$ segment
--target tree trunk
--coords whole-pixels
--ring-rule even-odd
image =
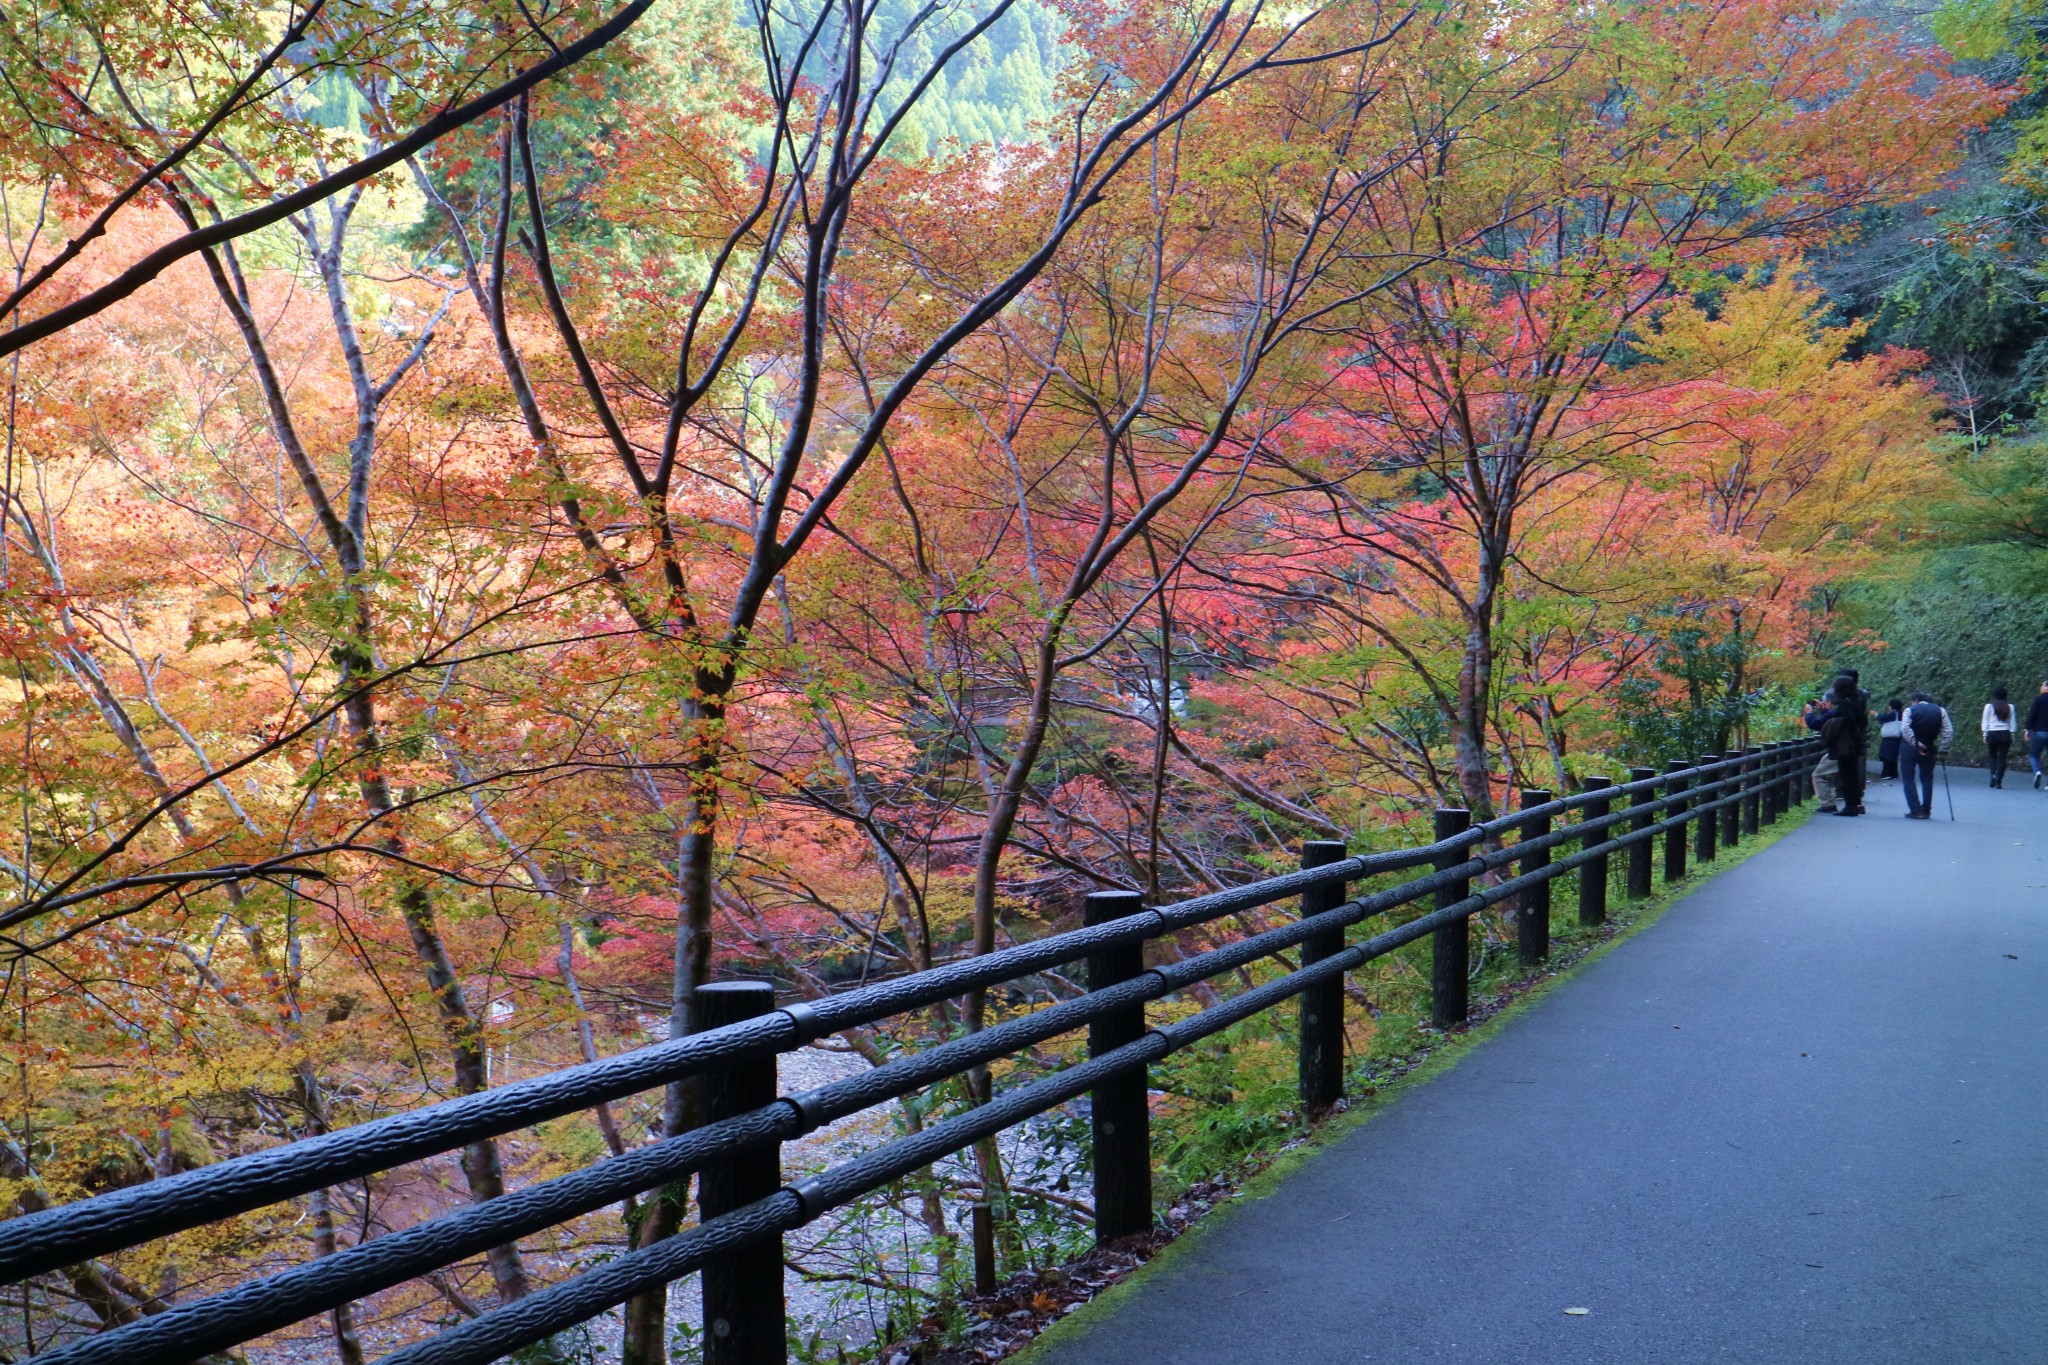
[[[678,843],[679,922],[677,927],[668,1036],[675,1041],[696,1031],[696,989],[709,981],[720,769],[720,733],[724,716],[723,698],[731,685],[699,673],[706,700],[686,706],[685,719],[694,753],[686,770],[690,788],[687,828]],[[625,1308],[623,1365],[667,1365],[666,1288],[632,1298]],[[688,1181],[678,1181],[650,1194],[641,1206],[633,1244],[642,1249],[674,1235],[687,1208]],[[698,1088],[691,1079],[669,1085],[664,1098],[663,1137],[671,1137],[691,1130],[701,1122]]]
[[[1486,732],[1493,668],[1490,591],[1482,594],[1470,617],[1458,683],[1457,713],[1453,718],[1454,742],[1454,769],[1459,790],[1475,824],[1492,818],[1489,759]]]

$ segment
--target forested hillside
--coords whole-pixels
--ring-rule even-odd
[[[1058,12],[1037,3],[1019,3],[1010,7],[984,35],[942,67],[938,78],[913,104],[895,154],[919,160],[953,143],[1003,145],[1040,141],[1053,133],[1050,124],[1058,112],[1060,74],[1067,58],[1059,41],[1064,25]],[[945,29],[907,45],[905,54],[916,70],[930,65],[948,35]],[[881,10],[885,31],[905,22],[913,7],[908,0],[899,0],[900,15]],[[904,99],[909,92],[900,85],[885,92],[885,99]]]
[[[1960,1],[1928,14],[1880,9],[1875,20],[1902,33],[1934,34],[1972,71],[2022,91],[1999,119],[1977,136],[1956,180],[1918,201],[1873,214],[1863,234],[1832,249],[1819,270],[1837,310],[1868,327],[1862,346],[1908,348],[1927,357],[1923,373],[1942,403],[1944,436],[1930,449],[1940,473],[1923,495],[1901,511],[1886,555],[1844,583],[1826,644],[1845,662],[1859,665],[1879,691],[1902,696],[1928,689],[1953,709],[1963,755],[1981,755],[1976,719],[1993,686],[2005,685],[2022,706],[2048,673],[2048,615],[2039,606],[2048,585],[2043,499],[2048,496],[2048,449],[2041,436],[2048,365],[2048,179],[2043,169],[2042,14],[2033,6],[1982,5]]]
[[[1332,4],[1295,9],[986,0],[801,10],[689,0],[184,6],[81,0],[0,20],[0,232],[7,246],[0,530],[0,1213],[13,1217],[696,1030],[701,986],[746,975],[804,1000],[1069,928],[1093,890],[1184,898],[1295,865],[1308,838],[1372,849],[1419,841],[1437,806],[1488,816],[1543,788],[1789,735],[1800,692],[1840,659],[1915,657],[1957,691],[2036,655],[2044,491],[2034,431],[2044,360],[2034,48],[2007,34],[1964,55],[1806,0]],[[0,1302],[0,1352],[16,1360],[695,1128],[702,1096],[682,1084],[38,1278]],[[1003,1273],[1070,1253],[1085,1230],[1070,1114],[909,1179],[794,1249],[826,1360],[954,1305],[974,1274],[960,1219],[975,1200],[999,1209]],[[686,1228],[697,1208],[685,1182],[376,1295],[250,1351],[251,1360],[362,1360]],[[1278,1132],[1272,1040],[1235,1033],[1159,1076],[1175,1189]],[[944,1001],[901,1028],[849,1029],[809,1062],[864,1067],[1074,994],[1053,971],[1026,988]],[[652,1294],[563,1349],[648,1365],[694,1351],[691,1328]],[[980,1105],[1014,1076],[998,1069],[876,1111],[853,1144]],[[1391,1007],[1417,970],[1395,957],[1351,981],[1359,1052],[1412,1030]],[[1266,926],[1252,913],[1174,943],[1186,952]],[[1253,1116],[1218,1126],[1198,1105],[1221,1096]],[[1077,1055],[1069,1034],[1020,1070]],[[1513,933],[1487,918],[1477,960]]]

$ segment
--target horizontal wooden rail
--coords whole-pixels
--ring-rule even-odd
[[[117,1360],[123,1365],[184,1365],[624,1199],[709,1170],[736,1191],[729,1173],[824,1125],[1086,1027],[1094,1043],[1089,1059],[999,1093],[985,1104],[704,1220],[684,1233],[616,1258],[383,1358],[404,1365],[484,1365],[712,1262],[773,1239],[982,1139],[1094,1091],[1098,1234],[1123,1235],[1150,1205],[1143,1070],[1170,1053],[1299,995],[1302,1104],[1314,1110],[1341,1098],[1342,975],[1415,941],[1434,936],[1433,1015],[1446,1027],[1464,1019],[1469,917],[1504,902],[1519,905],[1518,941],[1525,962],[1549,951],[1548,883],[1582,867],[1601,882],[1597,896],[1581,885],[1580,920],[1603,918],[1609,855],[1626,851],[1630,894],[1647,893],[1648,849],[1664,838],[1668,877],[1682,874],[1688,825],[1702,861],[1801,801],[1818,744],[1808,738],[1747,751],[1553,799],[1526,792],[1523,809],[1474,826],[1458,811],[1439,811],[1439,838],[1424,848],[1346,857],[1340,844],[1310,844],[1300,871],[1165,907],[1143,908],[1131,892],[1098,892],[1083,928],[812,1002],[788,1005],[688,1037],[0,1223],[0,1283],[11,1283],[695,1075],[711,1075],[721,1095],[752,1094],[766,1059],[827,1035],[1086,959],[1092,966],[1087,993],[891,1061],[859,1076],[717,1116],[705,1126],[36,1356],[51,1365]],[[1297,919],[1162,966],[1142,967],[1145,941],[1300,896]],[[1144,1028],[1143,1005],[1297,947],[1301,966],[1166,1027]],[[728,1319],[781,1299],[719,1281],[726,1331],[753,1342],[780,1340],[780,1325]],[[1430,909],[1347,946],[1346,929],[1427,899]],[[1350,884],[1423,869],[1420,875],[1347,899]],[[758,1265],[780,1266],[780,1250],[768,1251]]]

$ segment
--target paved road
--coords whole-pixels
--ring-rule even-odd
[[[2048,1362],[2048,793],[1988,790],[1968,772],[1955,791],[1959,823],[1906,821],[1896,785],[1872,786],[1869,818],[1820,818],[1702,889],[1531,1009],[1445,1076],[1419,1087],[1292,1175],[1275,1194],[1223,1213],[1105,1320],[1047,1354],[1049,1365],[1231,1362],[1702,1363]]]

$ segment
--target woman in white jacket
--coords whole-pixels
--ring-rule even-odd
[[[1990,787],[2001,789],[2011,747],[2017,730],[2018,718],[2004,686],[1992,688],[1991,699],[1984,707],[1981,723],[1981,732],[1989,755]]]
[[[1899,754],[1903,729],[1904,702],[1896,697],[1888,701],[1887,709],[1876,718],[1880,726],[1879,757],[1881,766],[1880,781],[1897,781],[1899,774]]]

